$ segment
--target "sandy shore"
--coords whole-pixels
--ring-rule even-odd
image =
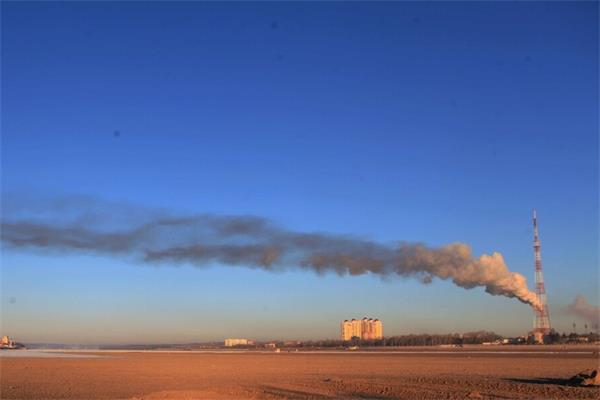
[[[572,387],[566,384],[565,379],[581,370],[598,366],[598,355],[593,348],[552,348],[547,352],[538,347],[532,351],[512,352],[494,351],[420,351],[356,353],[347,352],[273,353],[236,352],[220,353],[152,352],[102,352],[88,353],[99,357],[0,357],[0,398],[5,399],[225,399],[320,399],[337,398],[360,399],[439,399],[492,398],[515,399],[600,399],[600,389]]]

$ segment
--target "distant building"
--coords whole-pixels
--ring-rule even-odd
[[[362,338],[362,324],[360,320],[352,319],[351,324],[352,322],[352,333],[351,337]]]
[[[17,347],[17,343],[12,340],[7,336],[3,336],[1,340],[0,341],[0,348],[5,349],[13,349]]]
[[[364,317],[362,320],[351,319],[353,320],[345,320],[341,322],[341,340],[348,341],[354,338],[365,340],[374,340],[383,338],[383,328],[381,320]]]
[[[376,319],[372,321],[373,331],[373,339],[382,339],[383,337],[383,326],[381,321],[377,319]]]
[[[229,339],[225,339],[224,344],[227,347],[231,347],[243,345],[253,345],[256,343],[252,340],[241,338],[231,338]]]
[[[348,341],[352,339],[352,322],[347,320],[344,320],[341,324],[341,340],[346,341]]]

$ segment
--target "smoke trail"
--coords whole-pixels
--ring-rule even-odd
[[[577,295],[573,302],[568,306],[569,313],[573,314],[585,320],[595,326],[600,325],[600,307],[589,304],[584,296],[580,295]]]
[[[77,198],[77,201],[55,201],[60,207],[46,209],[38,203],[34,211],[35,218],[18,202],[7,208],[9,217],[2,216],[2,243],[8,248],[28,248],[54,252],[69,252],[78,251],[127,256],[146,263],[187,263],[200,266],[212,263],[235,266],[242,266],[274,270],[295,267],[311,270],[319,273],[334,272],[340,275],[358,275],[370,273],[382,276],[414,277],[428,284],[435,278],[450,280],[456,285],[467,289],[482,287],[490,294],[515,298],[534,307],[538,305],[537,296],[527,288],[525,277],[508,269],[501,254],[497,253],[474,257],[468,244],[456,243],[437,248],[415,243],[402,243],[392,246],[348,236],[319,233],[305,233],[286,230],[263,218],[248,216],[228,216],[202,215],[174,216],[162,211],[150,210]]]

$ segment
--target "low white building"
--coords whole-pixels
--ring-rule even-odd
[[[254,341],[252,340],[247,339],[243,338],[228,338],[230,339],[225,339],[224,344],[227,347],[232,347],[240,345],[254,345]]]

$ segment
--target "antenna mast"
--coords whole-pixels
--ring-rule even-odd
[[[544,335],[548,334],[551,330],[550,326],[549,313],[545,288],[542,269],[541,252],[541,244],[539,238],[536,210],[534,208],[533,213],[534,239],[533,244],[535,259],[535,274],[536,292],[539,302],[539,306],[535,308],[534,334],[537,341],[541,342]]]

